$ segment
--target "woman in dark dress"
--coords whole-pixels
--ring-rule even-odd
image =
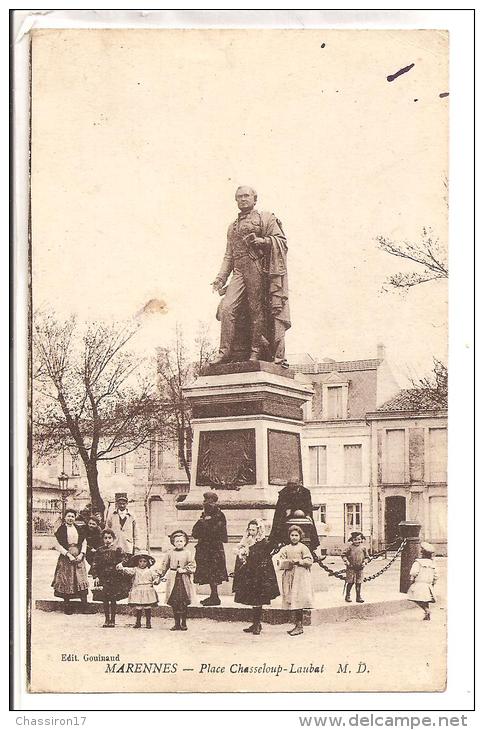
[[[192,537],[198,540],[195,550],[196,571],[194,577],[194,584],[209,584],[211,592],[209,597],[201,601],[202,605],[215,606],[221,604],[218,592],[218,585],[228,580],[224,548],[222,544],[228,542],[226,519],[224,514],[216,504],[219,496],[213,491],[204,493],[203,511],[200,518],[192,528]]]
[[[253,621],[252,625],[242,630],[246,633],[260,634],[262,629],[261,621],[262,615],[262,606],[268,604],[280,594],[274,567],[272,560],[263,522],[257,519],[249,521],[245,536],[238,545],[233,585],[234,598],[235,602],[253,607]]]
[[[70,599],[79,598],[83,606],[87,603],[88,581],[85,562],[86,543],[84,533],[75,523],[76,510],[68,508],[65,513],[62,523],[55,533],[56,543],[56,548],[60,553],[58,559],[52,584],[55,596],[63,598],[64,602],[64,613],[71,614]]]

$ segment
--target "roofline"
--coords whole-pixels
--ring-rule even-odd
[[[352,360],[329,362],[314,362],[314,364],[306,363],[295,363],[291,365],[291,368],[302,374],[314,375],[317,374],[327,374],[334,371],[341,372],[356,372],[377,370],[385,360],[381,358],[368,358],[366,359]],[[356,365],[351,369],[338,371],[338,365],[347,365],[351,363]],[[304,367],[308,369],[308,372],[303,371]],[[330,366],[333,370],[327,370]],[[323,370],[319,370],[320,367],[324,368]]]
[[[420,410],[406,411],[401,410],[383,411],[377,411],[366,413],[366,420],[379,420],[403,418],[417,418],[448,417],[448,411],[443,409],[424,409]]]
[[[308,419],[303,421],[304,426],[312,425],[314,424],[319,426],[322,425],[328,425],[332,426],[337,425],[342,425],[349,424],[354,425],[358,423],[364,425],[366,422],[366,415],[358,418],[332,419]]]

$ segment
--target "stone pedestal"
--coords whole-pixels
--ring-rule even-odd
[[[193,457],[190,490],[185,500],[177,503],[180,526],[185,525],[188,532],[200,515],[204,492],[214,488],[218,495],[218,505],[226,514],[229,537],[233,541],[240,538],[249,520],[255,517],[262,518],[269,530],[278,493],[289,481],[304,481],[301,441],[303,418],[302,405],[312,397],[312,387],[296,380],[293,371],[261,361],[228,364],[208,367],[191,387],[184,389],[192,407],[193,445]]]

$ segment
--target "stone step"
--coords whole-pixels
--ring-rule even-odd
[[[414,604],[403,597],[396,597],[359,604],[347,604],[327,606],[319,606],[310,610],[306,608],[303,612],[303,625],[319,625],[325,623],[332,623],[354,619],[369,618],[394,613],[413,608]],[[209,619],[219,621],[229,621],[252,622],[252,608],[230,604],[226,605],[206,607],[197,605],[188,606],[188,619]],[[275,607],[263,608],[262,621],[269,624],[285,624],[293,623],[294,614],[292,610]],[[103,614],[103,608],[102,603],[96,602],[89,603],[83,608],[79,601],[71,601],[70,606],[73,614]],[[45,599],[35,600],[35,609],[49,612],[56,611],[61,613],[64,609],[64,601]],[[165,618],[172,618],[172,608],[167,605],[160,605],[152,609],[152,617]],[[133,609],[129,605],[121,603],[117,605],[117,615],[133,615]]]

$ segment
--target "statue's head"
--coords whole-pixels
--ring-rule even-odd
[[[257,195],[256,191],[252,188],[248,186],[239,186],[236,191],[235,195],[235,199],[237,203],[239,209],[243,212],[249,211],[254,208],[257,200]]]

